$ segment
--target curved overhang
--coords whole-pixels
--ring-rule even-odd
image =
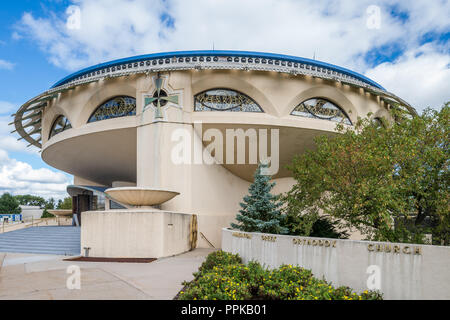
[[[42,158],[48,165],[78,177],[84,178],[106,186],[111,186],[114,181],[137,181],[137,130],[134,126],[115,128],[118,122],[113,119],[103,121],[110,125],[109,129],[93,127],[86,126],[65,131],[59,134],[44,144],[42,152]],[[321,135],[335,135],[336,122],[310,118],[297,117],[291,115],[280,118],[261,113],[252,114],[244,119],[236,112],[227,113],[225,118],[223,113],[203,113],[199,112],[193,117],[192,122],[201,121],[202,127],[193,126],[198,135],[202,136],[201,130],[215,129],[221,131],[222,137],[226,137],[226,129],[234,130],[241,129],[245,131],[249,130],[267,130],[268,138],[268,154],[272,155],[271,133],[273,129],[279,129],[279,172],[273,178],[282,178],[290,176],[286,167],[295,155],[314,148],[314,137]],[[247,181],[252,181],[257,164],[246,164],[222,164],[225,168],[235,175]],[[249,159],[250,146],[247,142],[244,149],[245,158]],[[227,150],[227,142],[224,138],[223,150]],[[141,125],[153,125],[150,122]],[[221,164],[224,159],[217,159]],[[205,146],[209,143],[204,141]]]
[[[71,196],[76,196],[82,194],[84,194],[87,190],[87,192],[91,192],[94,194],[99,194],[105,197],[109,196],[104,192],[107,188],[108,187],[95,186],[75,185],[68,185],[66,189],[67,193]]]
[[[214,50],[204,51],[182,51],[150,54],[126,58],[100,64],[81,70],[66,77],[55,84],[52,88],[23,104],[13,116],[15,128],[12,132],[18,132],[20,136],[19,140],[24,138],[31,145],[41,148],[41,124],[42,112],[51,100],[56,98],[63,92],[79,86],[109,78],[120,77],[137,74],[146,74],[165,71],[215,69],[220,70],[247,70],[279,72],[294,75],[304,75],[339,82],[353,87],[360,88],[376,96],[380,97],[387,105],[397,109],[401,109],[413,116],[417,115],[416,110],[405,101],[393,94],[388,92],[377,83],[360,74],[338,66],[310,59],[278,54],[242,51]]]
[[[119,128],[85,133],[82,128],[73,128],[57,135],[55,140],[47,142],[42,149],[42,158],[48,165],[78,177],[89,179],[105,186],[111,185],[113,181],[136,181],[136,156],[137,152],[136,127]]]

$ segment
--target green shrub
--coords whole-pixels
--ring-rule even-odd
[[[346,231],[339,231],[336,227],[336,225],[331,222],[328,218],[324,217],[319,217],[313,224],[310,236],[312,237],[335,238],[346,239],[350,236],[349,235]]]
[[[272,270],[268,275],[264,285],[260,287],[259,296],[268,300],[382,300],[381,294],[371,291],[365,291],[361,294],[358,294],[348,287],[341,287],[335,288],[329,282],[315,278],[310,270],[290,265],[282,265],[280,268]]]
[[[51,218],[56,216],[52,214],[47,211],[47,209],[44,209],[43,214],[42,213],[41,218]]]
[[[245,300],[249,299],[258,300],[376,300],[382,300],[382,295],[374,291],[365,291],[360,294],[353,292],[351,288],[342,286],[335,289],[328,281],[316,279],[310,270],[290,265],[282,265],[279,269],[269,270],[264,268],[257,262],[251,262],[246,265],[242,264],[241,259],[238,255],[234,255],[222,251],[218,251],[209,255],[195,275],[195,279],[188,283],[184,283],[185,287],[177,297],[182,300]]]
[[[194,274],[195,278],[210,271],[215,267],[220,266],[236,264],[242,264],[242,259],[236,253],[236,255],[220,250],[212,253],[208,255],[206,259],[200,267],[198,272]]]
[[[214,267],[213,270],[204,273],[185,287],[185,291],[180,293],[180,299],[185,300],[246,300],[252,297],[247,280],[247,276],[243,265],[229,265]]]
[[[312,287],[316,286],[317,279],[313,278],[313,275],[311,271],[302,268],[283,265],[279,268],[267,273],[263,286],[260,286],[258,294],[266,300],[287,300],[294,299],[300,295],[304,295],[310,291]]]

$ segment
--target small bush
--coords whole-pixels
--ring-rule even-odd
[[[41,218],[51,218],[56,216],[52,214],[47,211],[47,209],[44,209],[43,214],[42,213]]]
[[[238,264],[242,264],[242,259],[236,253],[236,255],[220,250],[212,253],[208,255],[206,259],[200,267],[198,272],[194,274],[196,278],[201,275],[213,270],[214,267],[227,265]]]
[[[264,268],[257,262],[251,262],[247,265],[242,264],[241,259],[238,255],[218,251],[209,255],[195,275],[195,279],[188,283],[184,283],[185,287],[177,297],[182,300],[262,300],[382,300],[382,295],[374,291],[365,291],[360,294],[353,292],[351,288],[342,286],[335,289],[328,281],[316,279],[310,270],[290,265],[282,265],[279,269],[269,270]]]
[[[185,300],[246,300],[251,298],[251,294],[249,289],[249,285],[246,279],[245,271],[243,269],[243,265],[224,265],[226,266],[215,267],[209,272],[204,273],[185,287],[185,291],[180,293],[180,299]]]
[[[308,236],[312,237],[335,238],[346,239],[350,236],[349,235],[346,231],[339,231],[336,227],[328,218],[324,217],[319,217],[314,223],[312,227],[311,234]]]
[[[259,291],[259,296],[268,300],[382,300],[381,294],[371,291],[365,291],[361,294],[358,294],[348,287],[333,287],[331,283],[314,277],[311,271],[303,268],[290,265],[283,265],[279,268],[275,269],[268,273],[268,277]]]

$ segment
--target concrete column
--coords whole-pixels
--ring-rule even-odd
[[[162,122],[156,122],[138,127],[137,132],[137,186],[142,187],[159,188],[178,192],[181,194],[172,200],[162,205],[162,208],[168,210],[178,210],[186,212],[191,209],[191,173],[192,169],[190,163],[175,163],[172,158],[172,154],[175,147],[180,144],[180,141],[172,141],[172,135],[176,129],[188,133],[187,138],[192,132],[192,126],[178,123]],[[190,145],[190,140],[187,144]]]

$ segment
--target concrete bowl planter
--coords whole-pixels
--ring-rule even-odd
[[[179,192],[172,191],[168,190],[151,188],[139,187],[118,187],[116,188],[110,188],[104,191],[115,200],[120,203],[133,206],[142,207],[158,205],[170,200],[179,194]]]
[[[72,213],[72,209],[48,209],[47,211],[52,214],[56,216],[71,216],[73,212]]]

